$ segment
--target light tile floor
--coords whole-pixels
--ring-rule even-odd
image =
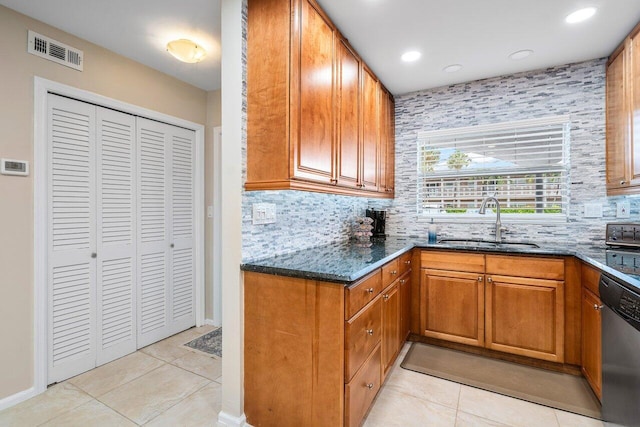
[[[364,427],[418,426],[451,427],[503,427],[508,426],[521,427],[603,427],[603,422],[593,419],[512,398],[407,370],[401,368],[400,364],[410,347],[408,342],[404,347],[375,401],[364,423]]]
[[[142,349],[134,353],[50,387],[40,395],[0,412],[0,426],[24,427],[37,426],[89,426],[93,427],[132,426],[213,426],[221,406],[221,359],[181,345],[215,328],[208,326],[193,328]]]
[[[206,326],[188,330],[129,355],[51,387],[44,393],[0,413],[0,426],[24,427],[37,426],[88,426],[95,427],[130,426],[214,426],[221,403],[221,359],[183,346],[187,342],[213,329]],[[456,427],[520,426],[569,427],[604,427],[599,421],[492,393],[403,369],[399,366],[411,344],[406,344],[397,360],[364,423],[365,427],[415,426]],[[282,426],[289,425],[283,420]]]

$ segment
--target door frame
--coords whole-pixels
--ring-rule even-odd
[[[76,99],[85,102],[185,128],[195,132],[195,244],[195,315],[196,327],[204,324],[205,305],[204,290],[204,206],[205,202],[204,195],[204,139],[205,129],[203,125],[178,118],[70,86],[35,76],[34,81],[34,151],[33,155],[34,205],[34,257],[33,262],[34,272],[34,353],[34,395],[45,391],[47,386],[47,333],[48,327],[47,284],[47,238],[48,234],[47,215],[47,171],[47,94],[52,93]]]
[[[214,326],[222,326],[222,292],[221,257],[222,247],[220,238],[221,232],[221,219],[222,213],[221,190],[221,172],[222,156],[221,152],[222,136],[222,126],[213,127],[213,181],[212,185],[213,191],[213,247],[211,252],[213,257],[212,264],[212,309],[213,317],[212,321]]]

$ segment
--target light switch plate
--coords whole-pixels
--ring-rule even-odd
[[[584,217],[587,218],[602,218],[603,214],[602,208],[602,204],[600,203],[585,203],[584,206]]]
[[[630,218],[630,204],[628,201],[624,201],[616,204],[616,217],[619,218]]]
[[[276,205],[272,203],[255,203],[252,207],[252,221],[254,225],[260,225],[274,223],[276,222]]]

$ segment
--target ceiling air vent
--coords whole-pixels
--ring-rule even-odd
[[[28,33],[28,52],[35,55],[69,67],[81,71],[83,70],[83,52],[77,49],[47,37],[34,32],[30,30]]]

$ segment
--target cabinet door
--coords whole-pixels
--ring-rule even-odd
[[[629,123],[625,91],[626,57],[626,50],[624,50],[607,66],[606,85],[606,182],[608,190],[628,186],[627,148],[629,144]]]
[[[486,347],[491,349],[560,363],[564,361],[564,281],[522,278],[492,275],[486,278]]]
[[[392,364],[398,351],[400,339],[400,297],[398,283],[397,282],[385,290],[382,295],[382,361],[383,371],[385,375]]]
[[[379,85],[380,107],[379,118],[380,124],[379,147],[380,153],[379,184],[379,192],[390,193],[394,193],[394,178],[395,154],[393,120],[394,108],[392,95],[387,92]]]
[[[482,346],[484,342],[484,278],[483,274],[424,269],[421,280],[420,305],[422,332],[424,336],[476,346]]]
[[[631,92],[630,109],[631,131],[630,140],[629,159],[628,164],[630,168],[630,185],[636,186],[640,184],[640,32],[631,38],[629,55],[630,67],[630,71],[627,83],[630,87]]]
[[[400,316],[400,325],[399,348],[403,345],[410,332],[411,297],[411,269],[399,280],[401,305]]]
[[[362,171],[361,184],[365,190],[378,191],[378,160],[379,126],[378,83],[369,70],[364,67],[362,69],[362,100],[363,116],[362,123],[363,127],[362,134]]]
[[[338,124],[338,135],[337,184],[357,188],[359,175],[360,123],[360,60],[342,38],[338,43]]]
[[[602,304],[599,298],[588,290],[583,288],[582,299],[582,370],[585,377],[598,397],[601,398],[602,365],[601,348],[601,311]]]
[[[334,164],[334,33],[332,25],[310,0],[300,0],[299,21],[294,20],[293,29],[294,36],[292,48],[292,64],[299,64],[299,68],[292,65],[291,114],[291,137],[293,153],[293,177],[330,183],[333,178]]]

